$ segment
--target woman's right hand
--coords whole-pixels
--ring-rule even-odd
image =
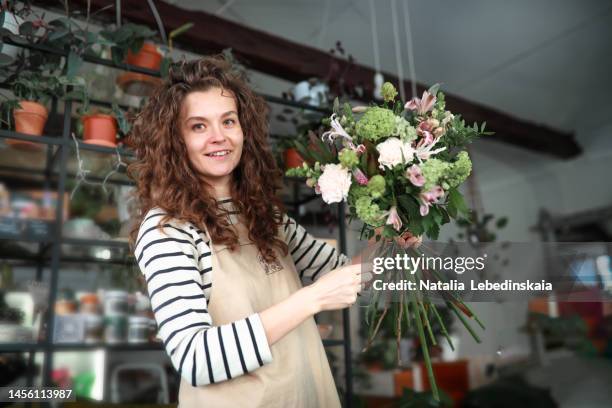
[[[315,313],[322,311],[342,309],[354,304],[361,289],[362,279],[361,270],[362,264],[353,264],[344,266],[331,271],[321,277],[314,283],[308,287],[314,297]]]

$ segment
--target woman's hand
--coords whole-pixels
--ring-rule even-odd
[[[314,283],[308,287],[313,298],[315,313],[322,311],[329,310],[343,309],[355,303],[357,296],[361,289],[362,279],[361,270],[362,264],[354,264],[341,267],[331,271],[320,278]]]
[[[354,264],[341,267],[331,271],[321,277],[313,284],[306,286],[295,292],[286,299],[261,312],[260,317],[270,344],[274,344],[306,319],[321,311],[343,309],[355,303],[358,293],[361,289],[361,285],[373,276],[369,273],[362,275],[361,269],[365,265],[359,264]]]

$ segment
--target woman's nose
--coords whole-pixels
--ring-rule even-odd
[[[217,126],[212,126],[212,130],[211,135],[210,142],[216,143],[220,143],[225,141],[226,139],[224,131],[221,127]]]

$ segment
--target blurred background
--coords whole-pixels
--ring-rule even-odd
[[[467,220],[443,227],[440,241],[497,242],[574,242],[584,255],[574,276],[597,291],[612,291],[612,187],[610,181],[612,153],[612,86],[607,77],[612,70],[612,4],[603,0],[484,1],[364,0],[174,0],[145,2],[134,0],[3,1],[1,5],[0,65],[0,386],[55,385],[73,389],[82,403],[176,404],[178,379],[159,341],[141,276],[126,242],[134,207],[126,166],[134,157],[129,145],[129,115],[139,109],[172,62],[223,52],[247,73],[252,86],[269,101],[271,145],[282,169],[302,165],[297,148],[321,131],[320,119],[329,116],[334,98],[366,103],[376,97],[383,79],[396,85],[406,101],[438,82],[447,96],[447,107],[470,122],[484,122],[495,135],[482,138],[470,147],[474,170],[463,192],[473,213]],[[457,346],[454,351],[442,345],[432,349],[434,371],[444,395],[440,406],[487,407],[612,407],[612,302],[562,302],[544,298],[520,302],[492,302],[471,304],[486,326],[478,345],[450,313],[443,317]],[[393,321],[384,322],[378,340],[366,351],[362,308],[354,307],[348,312],[322,313],[317,319],[344,407],[430,407],[431,397],[416,334],[409,331],[399,340],[401,363],[396,359],[398,343],[392,332]],[[360,224],[347,222],[344,208],[325,205],[300,179],[286,178],[282,197],[290,213],[315,236],[326,239],[352,257],[366,245],[359,240]]]

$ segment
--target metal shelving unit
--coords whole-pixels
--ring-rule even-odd
[[[62,245],[93,246],[128,249],[128,244],[124,241],[67,238],[63,236],[64,209],[64,195],[67,181],[75,176],[68,168],[69,156],[75,148],[71,135],[72,121],[72,100],[65,100],[62,115],[62,130],[60,135],[32,136],[0,128],[0,139],[14,139],[36,143],[41,146],[40,159],[44,154],[44,166],[37,168],[0,164],[0,177],[5,180],[13,177],[16,183],[25,182],[30,185],[37,185],[49,191],[52,189],[57,192],[57,206],[51,234],[42,237],[29,235],[9,236],[0,234],[0,241],[13,241],[38,243],[37,255],[28,256],[4,256],[0,254],[1,258],[13,261],[26,262],[36,266],[36,281],[42,281],[43,267],[49,266],[50,270],[48,307],[45,318],[46,326],[44,341],[37,343],[0,343],[0,352],[28,352],[30,369],[27,381],[29,387],[33,382],[32,374],[33,357],[36,352],[44,352],[43,377],[43,385],[50,385],[54,352],[63,351],[86,351],[100,349],[112,351],[139,351],[164,350],[160,344],[66,344],[53,342],[54,320],[54,306],[57,298],[60,263],[72,262],[96,264],[126,264],[126,259],[114,260],[106,260],[84,257],[65,256],[62,252]],[[352,388],[351,350],[349,313],[347,309],[342,311],[343,329],[343,339],[323,340],[325,347],[343,347],[345,364],[345,406],[350,407],[353,393]],[[83,58],[87,62],[123,70],[155,76],[160,76],[159,72],[125,64],[116,64],[109,60],[87,55]],[[260,95],[270,103],[283,105],[328,114],[329,110],[299,103],[268,95]],[[298,180],[293,179],[293,201],[285,204],[295,210],[302,206],[318,197],[310,194],[305,197],[301,196]],[[346,254],[346,241],[345,210],[344,205],[337,205],[337,212],[339,221],[339,250]],[[82,152],[94,152],[110,158],[117,153],[117,149],[84,143],[79,140],[78,147]],[[10,39],[4,39],[6,43],[67,57],[64,51],[38,45],[13,43]],[[134,157],[130,151],[120,147],[118,150],[122,157]],[[129,181],[118,179],[112,180],[108,183],[124,185],[130,185]],[[57,100],[53,100],[50,116],[57,114]],[[93,105],[109,106],[108,102],[100,101],[90,101]],[[88,176],[92,181],[97,178]]]

